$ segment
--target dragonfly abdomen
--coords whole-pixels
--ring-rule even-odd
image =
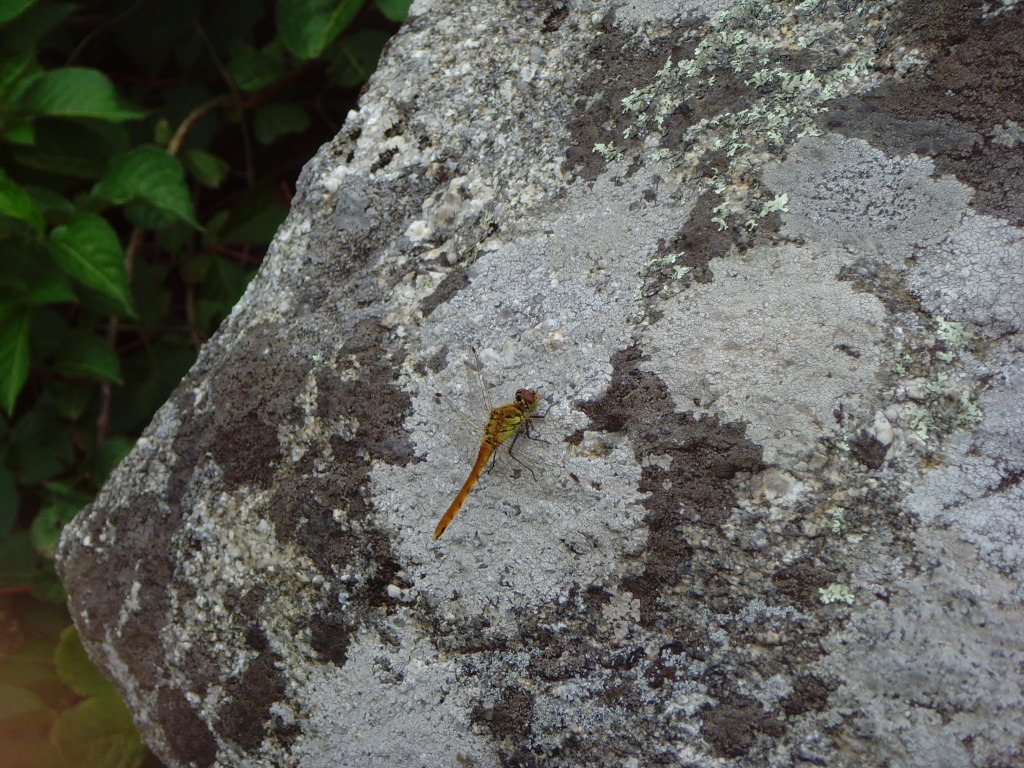
[[[513,403],[497,407],[491,411],[483,432],[481,444],[475,464],[459,492],[435,528],[433,539],[438,539],[458,512],[478,479],[484,467],[496,448],[526,426],[531,413],[536,410],[539,401],[534,391],[520,388],[515,394]]]

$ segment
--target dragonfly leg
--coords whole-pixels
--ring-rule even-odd
[[[524,434],[528,439],[548,444],[551,445],[550,441],[544,439],[531,434],[530,429],[530,421],[527,420],[521,433],[517,432],[515,436],[516,438],[520,434]],[[531,414],[530,419],[542,419],[544,416],[532,416]]]
[[[497,456],[497,451],[493,451],[490,461],[485,471],[489,473],[493,470]]]
[[[520,435],[525,435],[529,438],[543,442],[547,442],[549,441],[540,440],[540,438],[530,437],[528,433],[529,425],[527,421],[525,429],[516,432],[509,443],[508,454],[512,459],[529,471],[535,482],[536,480],[536,475],[533,469],[527,464],[514,455],[513,450],[514,446]]]

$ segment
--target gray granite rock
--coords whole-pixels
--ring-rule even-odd
[[[63,534],[58,558],[77,625],[90,653],[123,691],[146,741],[169,766],[858,766],[989,768],[1024,762],[1024,494],[1024,9],[1016,3],[948,0],[756,2],[720,0],[473,3],[418,1],[344,130],[305,167],[293,207],[257,280],[95,502]],[[502,455],[438,542],[433,527],[468,473],[486,411],[471,368],[481,368],[492,399],[506,403],[518,386],[535,388],[545,404],[535,443],[518,446],[524,465]],[[470,414],[469,427],[452,413],[449,400]]]

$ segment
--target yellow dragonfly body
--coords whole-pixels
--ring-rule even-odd
[[[433,536],[434,541],[439,538],[458,512],[476,483],[484,467],[497,448],[503,443],[521,432],[529,437],[529,423],[532,418],[542,418],[533,414],[540,402],[534,390],[520,389],[515,393],[514,402],[492,409],[484,429],[477,458],[464,484],[447,510],[438,523]]]

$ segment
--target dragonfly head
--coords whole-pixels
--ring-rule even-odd
[[[518,389],[515,394],[515,403],[527,413],[531,413],[536,410],[539,404],[539,399],[537,395],[534,391],[526,389]]]

